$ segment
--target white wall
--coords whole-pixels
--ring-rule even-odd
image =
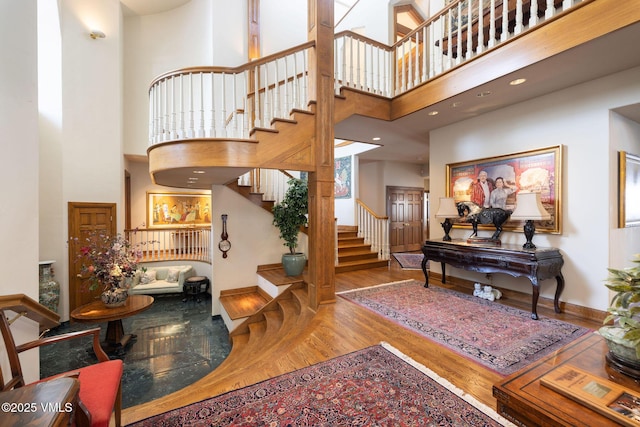
[[[3,166],[0,170],[0,178],[4,184],[2,191],[2,204],[0,208],[0,232],[3,242],[0,252],[0,265],[3,272],[3,279],[0,283],[0,294],[5,295],[22,293],[38,301],[38,259],[39,238],[38,215],[39,209],[38,186],[38,124],[36,2],[14,1],[0,1],[0,57],[6,58],[0,70],[0,128],[2,132],[2,150]],[[37,338],[38,324],[30,320],[20,318],[10,326],[18,344]],[[39,379],[39,355],[37,351],[29,351],[21,357],[26,381],[30,382]],[[0,364],[5,374],[9,376],[8,365],[4,344],[0,342]]]
[[[61,284],[61,297],[58,311],[63,321],[68,320],[68,293],[67,202],[95,202],[118,203],[118,223],[120,230],[124,225],[123,204],[122,107],[121,15],[119,2],[110,0],[68,0],[59,3],[59,15],[62,23],[60,41],[56,51],[51,52],[47,64],[41,64],[45,73],[49,64],[60,67],[60,81],[51,80],[49,84],[58,84],[58,92],[51,94],[43,89],[43,96],[57,104],[59,117],[52,123],[50,112],[42,116],[41,135],[45,159],[40,162],[43,175],[39,191],[48,204],[40,210],[41,236],[47,239],[41,247],[40,258],[56,260],[55,269],[56,278]],[[96,29],[106,33],[106,38],[94,40],[89,37],[89,32]]]
[[[162,13],[144,16],[127,17],[124,21],[124,100],[124,134],[126,154],[146,156],[148,144],[148,111],[149,107],[148,90],[152,81],[161,74],[183,68],[201,66],[223,66],[234,67],[247,62],[247,23],[246,14],[247,2],[231,2],[224,0],[192,0],[181,7]]]
[[[213,309],[213,314],[220,314],[219,296],[221,290],[257,286],[257,278],[256,271],[258,265],[281,263],[281,255],[289,251],[284,245],[284,241],[279,238],[279,230],[272,224],[273,215],[225,186],[215,185],[212,189],[212,223],[214,248],[212,285]],[[228,238],[232,245],[227,258],[222,258],[222,253],[216,248],[222,231],[221,214],[228,214],[227,225]],[[305,234],[299,233],[298,251],[308,254],[308,239]]]
[[[608,304],[608,293],[602,282],[607,276],[607,266],[619,262],[610,256],[610,245],[612,206],[617,203],[617,195],[612,193],[609,176],[617,174],[617,170],[612,170],[612,158],[618,148],[612,149],[610,130],[610,109],[637,102],[640,97],[640,67],[576,86],[446,127],[431,132],[430,159],[431,196],[435,200],[444,196],[446,164],[512,153],[562,144],[564,149],[561,195],[562,211],[562,235],[538,234],[533,239],[537,246],[559,247],[564,257],[563,273],[567,283],[561,300],[584,306],[604,310]],[[520,233],[505,232],[502,236],[503,243],[523,244],[524,236]],[[481,281],[485,280],[483,275],[447,269],[448,273]],[[552,280],[542,284],[541,295],[552,297],[556,282]],[[515,280],[494,274],[494,284],[501,287]],[[469,230],[454,229],[451,237],[466,238]],[[431,227],[431,238],[440,238],[443,234],[441,227]],[[631,253],[622,254],[616,253],[615,257],[630,259]],[[519,286],[528,286],[528,280],[522,279]]]
[[[281,0],[260,0],[260,7],[261,49],[261,56],[267,56],[303,43],[308,40],[307,21],[307,0],[290,1],[284,2]]]
[[[378,215],[387,215],[386,210],[386,187],[391,186],[414,187],[424,188],[425,182],[425,178],[422,176],[424,167],[421,165],[387,161],[382,161],[378,162],[360,162],[359,169],[359,198],[371,209]]]
[[[623,151],[640,156],[640,123],[632,121],[612,111],[610,118],[611,145],[610,150],[610,170],[613,172],[609,174],[611,200],[610,207],[610,246],[609,267],[619,269],[631,266],[632,255],[640,253],[640,227],[618,228],[618,206],[616,197],[618,189],[618,177],[615,172],[618,168],[618,152]],[[639,193],[636,197],[640,197]]]

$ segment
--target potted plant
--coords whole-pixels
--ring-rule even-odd
[[[286,242],[283,244],[289,248],[289,253],[283,254],[282,261],[286,276],[296,276],[302,274],[306,261],[306,257],[304,253],[296,252],[299,229],[307,223],[308,203],[308,190],[307,183],[300,179],[291,178],[288,182],[289,186],[282,201],[274,206],[272,210],[274,216],[273,223],[280,231],[280,238]]]
[[[638,315],[640,311],[640,254],[636,254],[634,260],[635,266],[623,269],[608,269],[610,275],[606,281],[606,287],[615,292],[608,309],[608,315],[602,323],[608,326],[600,327],[599,332],[605,339],[610,349],[610,353],[617,363],[640,370],[640,319]]]

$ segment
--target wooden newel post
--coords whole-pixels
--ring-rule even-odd
[[[317,42],[309,57],[309,82],[310,99],[316,100],[315,123],[315,138],[312,143],[312,153],[315,171],[309,174],[309,289],[311,308],[316,309],[321,304],[335,301],[335,256],[334,157],[334,35],[334,0],[308,0],[309,24],[308,38]]]

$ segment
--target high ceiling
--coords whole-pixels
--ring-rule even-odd
[[[354,116],[338,124],[335,130],[335,137],[344,140],[379,144],[379,148],[360,154],[361,161],[387,160],[423,164],[428,163],[429,145],[428,134],[432,130],[572,86],[630,68],[640,66],[640,55],[635,54],[640,36],[640,24],[635,24],[523,69],[517,72],[500,78],[392,122],[386,122],[359,116]],[[191,0],[121,0],[128,13],[142,15],[157,13],[169,10],[189,2]],[[640,104],[619,107],[615,112],[640,123]],[[358,0],[335,0],[336,21],[340,20]],[[510,86],[509,82],[517,78],[526,78],[527,82],[518,86]],[[481,92],[489,92],[491,96],[477,97]],[[433,110],[439,111],[437,115],[428,115]]]

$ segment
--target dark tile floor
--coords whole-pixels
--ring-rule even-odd
[[[155,301],[151,308],[130,318],[123,319],[124,332],[138,335],[136,340],[128,345],[126,353],[122,356],[110,355],[124,360],[123,388],[123,407],[126,408],[158,398],[189,385],[211,372],[227,357],[230,351],[228,332],[221,317],[211,317],[211,299],[198,303],[192,300],[182,303],[182,295],[154,295]],[[95,363],[96,359],[91,350],[91,340],[82,338],[42,347],[40,353],[41,377],[45,377]],[[66,323],[47,334],[52,335],[95,327],[96,325],[76,323]],[[102,328],[103,338],[107,323],[98,325]]]

